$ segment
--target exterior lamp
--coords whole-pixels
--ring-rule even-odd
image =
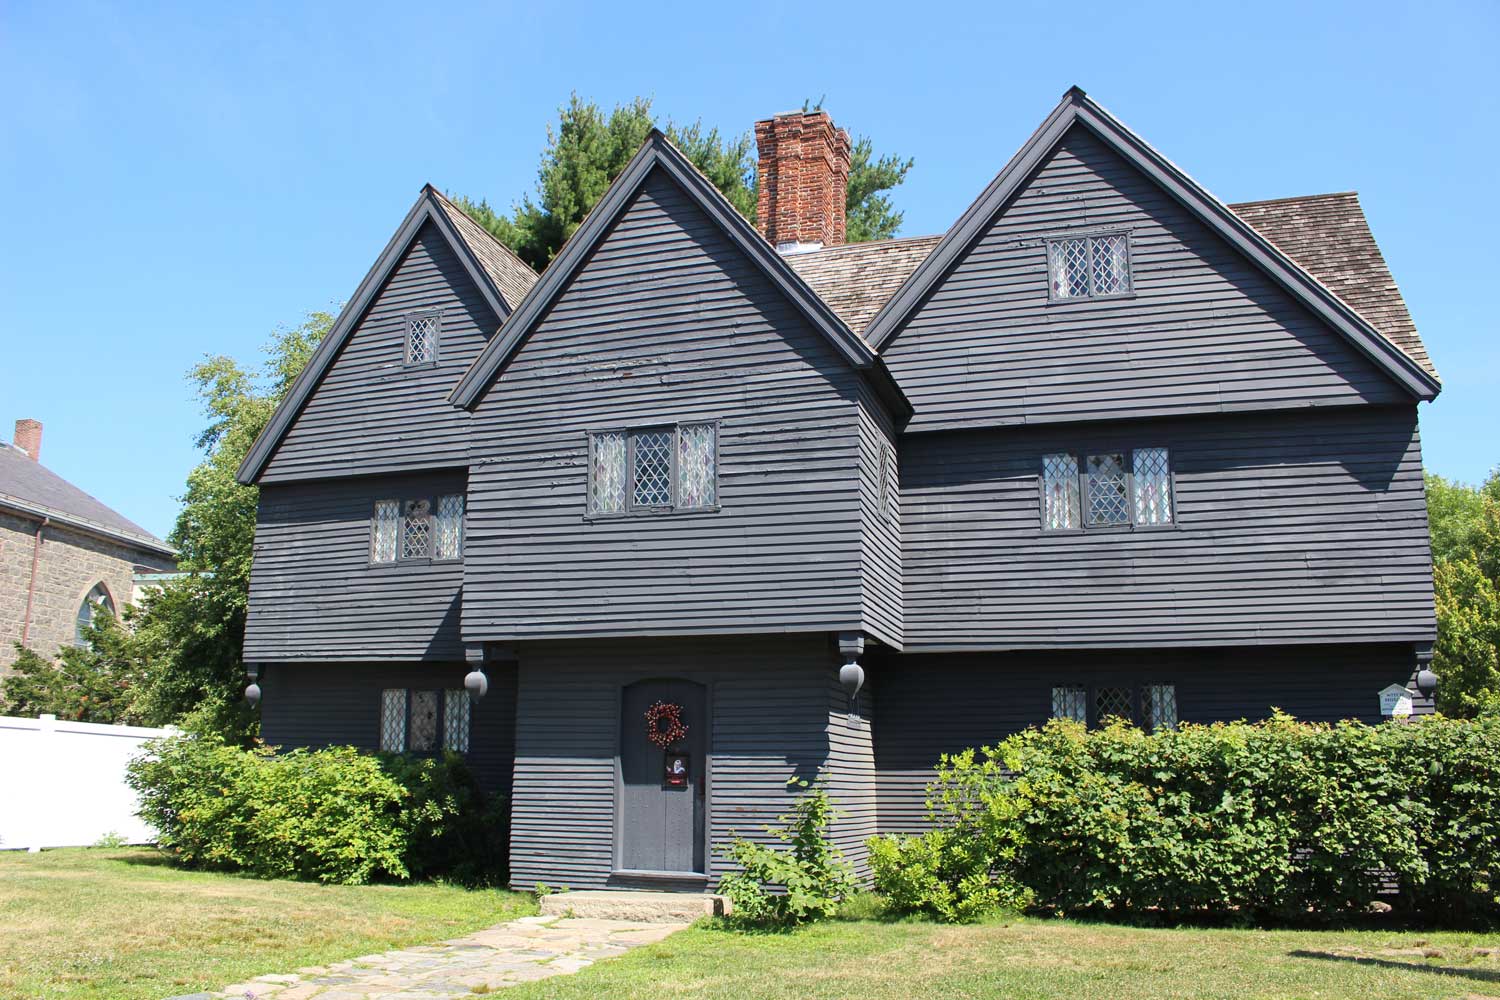
[[[1417,674],[1415,681],[1418,690],[1426,697],[1432,696],[1438,684],[1438,677],[1435,672],[1431,670],[1429,666],[1424,666]]]
[[[487,692],[488,682],[486,674],[476,666],[464,677],[464,686],[472,701],[476,702],[483,698]]]

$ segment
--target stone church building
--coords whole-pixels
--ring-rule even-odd
[[[42,424],[35,420],[17,420],[12,444],[0,443],[0,675],[8,670],[16,658],[18,644],[52,657],[63,647],[80,641],[80,627],[102,609],[118,614],[154,576],[175,571],[175,552],[169,545],[41,464]]]

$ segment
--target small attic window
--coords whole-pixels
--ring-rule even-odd
[[[410,366],[432,365],[437,359],[440,330],[440,314],[436,312],[409,313],[405,318],[406,334],[406,344],[405,365]]]
[[[1050,275],[1049,295],[1053,301],[1128,295],[1132,290],[1129,237],[1127,233],[1119,232],[1047,240]]]

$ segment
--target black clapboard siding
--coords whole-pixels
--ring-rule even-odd
[[[829,831],[829,838],[862,877],[868,870],[867,840],[878,832],[878,795],[873,740],[873,721],[874,689],[868,680],[852,704],[834,672],[830,676],[828,690],[829,703],[827,723],[828,759],[824,769],[827,789],[836,814]]]
[[[469,667],[462,664],[298,663],[270,665],[262,673],[261,734],[266,743],[286,749],[346,745],[372,751],[379,749],[381,691],[387,688],[460,690]],[[505,793],[510,792],[515,736],[515,670],[503,665],[489,669],[490,685],[487,696],[471,706],[470,749],[464,758],[484,790]]]
[[[991,649],[1404,641],[1429,643],[1435,635],[1429,546],[1415,405],[958,432],[908,436],[903,439],[905,649]],[[1054,451],[1125,450],[1139,446],[1167,446],[1175,472],[1176,525],[1173,529],[1049,534],[1040,531],[1038,484],[1042,455]]]
[[[883,351],[883,357],[915,408],[910,430],[1285,408],[1334,403],[1399,402],[1410,399],[1394,382],[1147,178],[1077,125],[985,233],[942,280]],[[1046,236],[1113,229],[1130,231],[1135,296],[1116,300],[1049,302]]]
[[[452,388],[500,323],[447,242],[429,222],[423,225],[406,253],[281,441],[259,481],[266,483],[466,465],[469,413],[454,408],[447,400]],[[409,368],[405,366],[405,317],[410,311],[441,310],[441,335],[436,365]]]
[[[1051,714],[1051,687],[1065,684],[1140,686],[1146,683],[1173,683],[1181,721],[1197,723],[1268,717],[1276,707],[1306,722],[1332,722],[1350,718],[1379,723],[1379,691],[1391,684],[1412,684],[1415,668],[1410,645],[1348,645],[1168,650],[1104,650],[977,654],[904,654],[872,657],[868,667],[881,695],[875,702],[874,757],[877,768],[880,832],[908,832],[923,828],[925,792],[940,754],[993,744],[1029,726],[1044,724]],[[1430,700],[1413,706],[1419,714],[1432,712]]]
[[[464,653],[460,635],[461,562],[370,564],[370,523],[376,499],[415,499],[465,491],[465,476],[460,470],[277,485],[261,486],[243,656],[247,662],[348,660],[353,661],[394,660],[462,661]]]
[[[791,778],[813,779],[829,759],[829,686],[837,668],[826,637],[786,637],[534,642],[521,645],[511,855],[512,885],[529,889],[537,883],[594,889],[613,884],[616,845],[615,810],[620,729],[620,693],[623,685],[649,678],[685,678],[708,687],[710,720],[684,719],[688,725],[711,725],[707,796],[709,844],[718,847],[739,834],[765,840],[764,826],[789,807],[794,790],[787,787]],[[724,860],[708,851],[708,882],[713,885],[724,870]],[[625,736],[644,739],[644,719],[639,733]]]
[[[471,425],[471,492],[463,632],[471,640],[860,629],[863,617],[862,586],[860,377],[666,174],[654,172],[479,404]],[[588,430],[695,421],[719,421],[719,511],[586,521]],[[874,625],[884,635],[896,626]]]
[[[888,413],[868,386],[860,385],[860,470],[862,485],[861,516],[862,599],[865,630],[883,643],[900,649],[904,625],[901,552],[901,510],[899,480],[899,457],[894,426]],[[890,462],[888,512],[881,511],[881,452],[888,449]]]

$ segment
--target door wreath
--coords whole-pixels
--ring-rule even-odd
[[[647,738],[664,751],[687,736],[688,728],[682,721],[682,706],[673,702],[656,701],[645,713]]]

